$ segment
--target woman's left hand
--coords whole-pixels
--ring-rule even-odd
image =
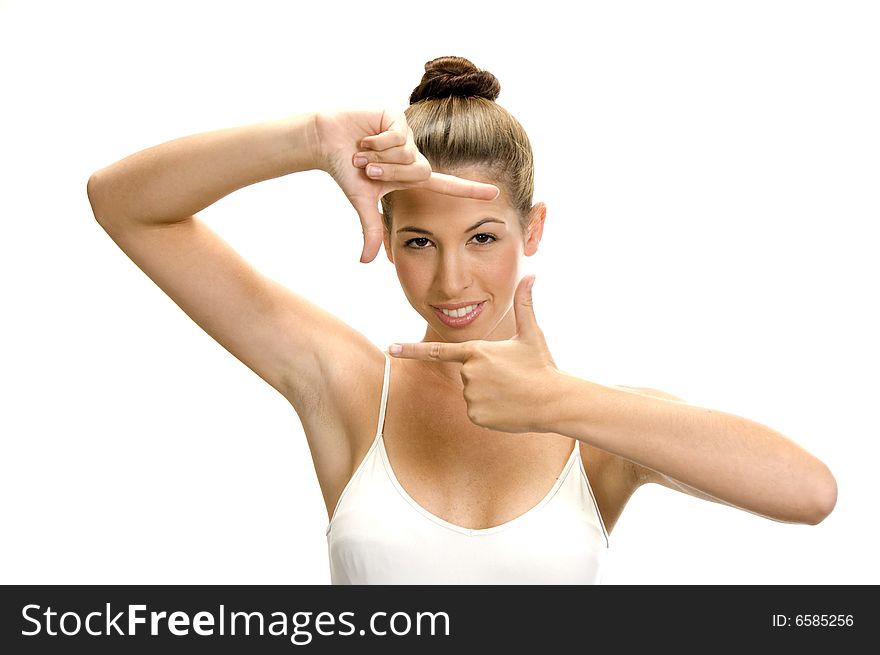
[[[554,385],[559,373],[534,314],[531,291],[535,275],[523,277],[516,290],[513,304],[518,334],[508,340],[496,341],[477,340],[453,343],[433,342],[394,344],[389,349],[390,354],[399,358],[462,363],[460,372],[464,387],[463,392],[470,420],[478,426],[511,433],[542,432],[542,411],[552,399]]]

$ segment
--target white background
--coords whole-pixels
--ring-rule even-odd
[[[793,438],[830,465],[840,486],[837,508],[820,526],[782,524],[654,486],[637,491],[612,534],[606,583],[878,583],[876,458],[879,452],[877,306],[880,151],[880,22],[874,2],[438,2],[6,2],[0,3],[0,65],[2,69],[0,278],[3,284],[0,515],[0,580],[4,583],[327,583],[326,514],[299,419],[285,399],[206,335],[125,256],[94,221],[85,192],[89,174],[131,153],[180,136],[339,106],[404,107],[428,60],[443,55],[462,55],[500,77],[500,99],[528,130],[536,153],[537,195],[549,208],[542,249],[526,263],[537,276],[534,293],[537,317],[559,367],[599,383],[652,387],[759,421]],[[362,266],[358,216],[328,175],[315,170],[243,188],[200,214],[256,267],[342,318],[383,348],[393,341],[422,339],[424,325],[401,293],[393,268],[384,257]]]

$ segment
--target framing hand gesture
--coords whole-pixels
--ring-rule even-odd
[[[429,163],[417,148],[403,112],[357,110],[318,113],[314,119],[320,168],[330,174],[341,188],[359,215],[364,237],[364,244],[360,262],[365,263],[372,261],[378,253],[383,242],[384,226],[378,204],[381,197],[392,191],[409,188],[420,187],[439,193],[482,200],[494,200],[501,191],[494,185],[464,179],[450,175],[433,172]]]

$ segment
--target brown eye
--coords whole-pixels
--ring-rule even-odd
[[[407,240],[405,243],[406,246],[415,249],[424,249],[430,241],[427,238],[421,237]],[[424,241],[426,243],[420,243]]]

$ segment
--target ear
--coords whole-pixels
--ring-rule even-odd
[[[391,246],[391,236],[389,232],[385,229],[383,236],[383,241],[386,254],[389,261],[394,264]]]
[[[524,255],[531,256],[537,252],[539,244],[543,234],[543,229],[546,216],[546,206],[542,201],[535,204],[529,212],[528,225],[524,247]]]

